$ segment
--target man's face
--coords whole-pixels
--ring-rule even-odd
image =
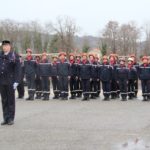
[[[103,63],[107,63],[109,61],[107,59],[103,59]]]
[[[70,60],[74,60],[74,57],[72,56],[70,56]]]
[[[87,60],[87,57],[84,55],[82,58],[82,60]]]
[[[44,54],[42,57],[43,60],[46,60],[47,58],[46,54],[45,56]]]
[[[128,61],[128,63],[130,66],[133,62],[132,61]]]
[[[76,57],[76,60],[79,61],[80,59],[80,57]]]
[[[121,65],[124,65],[125,63],[122,59],[120,62]]]
[[[146,60],[145,58],[143,61],[144,64],[147,64],[148,62],[147,58]]]
[[[115,61],[113,57],[110,57],[110,61],[112,62]]]
[[[65,58],[64,54],[63,56],[62,54],[60,57],[60,60],[64,60]]]
[[[55,58],[54,56],[53,61],[55,61],[56,63],[57,59],[56,56]]]
[[[2,46],[2,49],[4,53],[6,53],[10,52],[11,48],[10,44],[6,44]]]
[[[134,60],[132,61],[135,62],[135,57],[130,57]]]
[[[89,57],[91,62],[92,61],[94,60],[94,57],[92,56]]]
[[[27,54],[27,56],[30,56],[31,54],[32,53],[28,51]]]

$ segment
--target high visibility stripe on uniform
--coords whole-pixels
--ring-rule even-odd
[[[83,94],[90,94],[90,92],[83,92]]]
[[[41,93],[43,91],[36,91],[36,93]]]
[[[125,92],[127,93],[124,92],[119,93],[122,95],[127,95],[129,93]]]
[[[128,94],[134,94],[134,92],[128,92]]]
[[[96,94],[98,92],[90,92],[90,94]]]
[[[65,91],[61,91],[61,93],[65,93],[67,94],[69,93]]]
[[[60,90],[53,90],[53,92],[60,92]]]
[[[50,65],[52,63],[38,63],[41,65]]]
[[[28,89],[28,91],[35,91],[35,89]]]
[[[110,94],[112,92],[103,92],[103,94]]]
[[[111,91],[111,93],[117,93],[117,89],[116,91]]]
[[[74,90],[77,92],[82,92],[84,90]]]
[[[143,96],[148,95],[148,93],[142,93]]]
[[[140,67],[138,68],[143,68],[147,69],[148,68],[149,70],[150,67]]]
[[[49,94],[51,92],[47,91],[43,91],[43,93],[45,93]]]

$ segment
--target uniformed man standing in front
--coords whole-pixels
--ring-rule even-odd
[[[18,55],[13,51],[11,50],[12,48],[11,42],[6,40],[2,42],[2,50],[0,53],[0,83],[1,95],[2,103],[3,117],[4,121],[0,124],[2,125],[6,125],[6,124],[10,125],[14,124],[15,112],[15,90],[17,87],[20,79],[20,64],[19,55]]]

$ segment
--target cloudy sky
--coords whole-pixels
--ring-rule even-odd
[[[0,15],[0,19],[13,19],[19,21],[37,20],[43,23],[50,21],[55,22],[56,18],[59,16],[69,16],[73,18],[78,26],[80,26],[82,30],[81,30],[80,34],[93,35],[97,35],[100,30],[104,27],[109,20],[114,20],[119,22],[120,24],[129,22],[130,21],[134,21],[140,26],[148,22],[150,22],[150,0],[11,0],[4,0],[6,1],[1,1],[0,6],[1,4]]]

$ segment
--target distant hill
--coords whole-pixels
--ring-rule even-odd
[[[77,48],[81,49],[82,48],[84,44],[88,44],[90,47],[91,48],[97,48],[98,47],[99,39],[98,37],[90,36],[81,36],[83,37],[79,36],[75,36],[75,40],[74,38],[75,42],[75,46],[76,44]]]

